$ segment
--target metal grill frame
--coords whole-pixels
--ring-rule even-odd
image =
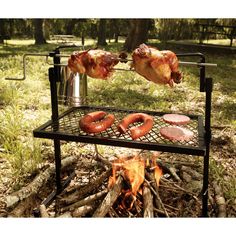
[[[80,130],[79,125],[79,119],[84,115],[80,114],[74,118],[68,118],[79,112],[85,114],[94,111],[102,110],[114,114],[119,113],[121,118],[131,113],[142,112],[151,115],[156,119],[160,120],[165,113],[142,110],[128,110],[121,108],[107,107],[91,106],[81,105],[83,106],[71,108],[59,116],[58,121],[50,121],[33,131],[34,137],[54,139],[58,139],[62,140],[96,144],[115,146],[119,146],[131,148],[150,150],[162,151],[176,153],[196,155],[204,155],[205,153],[204,133],[203,120],[203,116],[188,115],[191,119],[190,125],[186,125],[181,127],[189,126],[187,128],[193,123],[192,125],[197,126],[196,129],[192,128],[189,129],[195,130],[195,134],[194,141],[194,145],[189,144],[189,142],[174,142],[161,137],[158,133],[158,127],[153,130],[154,128],[146,135],[138,140],[132,140],[129,134],[118,137],[116,126],[121,119],[117,119],[114,125],[106,131],[95,135],[86,133]],[[73,122],[68,122],[68,126],[75,131],[73,132],[70,131],[60,123],[65,123],[64,119],[73,119]],[[155,125],[164,127],[169,125],[163,121],[161,125],[156,122],[153,124]],[[158,136],[154,141],[150,141],[150,136]],[[113,133],[115,137],[111,137],[109,133]]]
[[[209,157],[211,137],[211,107],[212,87],[213,85],[212,78],[206,78],[205,73],[205,65],[203,64],[199,67],[199,72],[200,92],[205,92],[205,112],[204,116],[189,116],[198,120],[198,134],[199,147],[192,147],[181,145],[171,144],[156,144],[130,140],[108,139],[96,138],[89,136],[81,136],[59,132],[59,123],[61,118],[71,113],[75,108],[70,109],[59,116],[57,90],[57,82],[60,82],[60,56],[59,58],[60,50],[65,46],[60,46],[48,55],[53,58],[54,67],[49,68],[49,77],[51,96],[51,107],[52,113],[51,120],[33,131],[34,137],[53,139],[54,144],[54,148],[56,184],[56,189],[41,203],[47,205],[54,199],[56,195],[62,191],[69,182],[74,173],[65,181],[62,184],[61,177],[61,147],[60,140],[74,141],[115,146],[152,150],[157,150],[165,152],[169,152],[203,156],[203,177],[202,200],[202,217],[208,217],[208,187],[209,165]],[[201,53],[186,53],[182,54],[175,54],[179,57],[185,57],[200,58],[199,64],[200,63],[205,63],[205,56]],[[53,130],[49,132],[44,129],[48,127],[53,124]],[[38,216],[38,211],[36,211],[34,216]],[[153,112],[150,111],[144,111],[149,114]],[[127,110],[130,111],[137,112],[137,110]],[[103,110],[107,108],[99,108]]]

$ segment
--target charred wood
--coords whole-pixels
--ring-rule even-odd
[[[96,210],[93,215],[93,217],[104,217],[109,211],[109,210],[113,205],[120,194],[123,187],[123,179],[120,175],[117,179],[115,184],[114,185],[107,194],[106,196],[100,205]]]
[[[143,185],[143,216],[146,218],[153,218],[154,216],[153,203],[153,199],[150,188],[148,186],[145,182]]]

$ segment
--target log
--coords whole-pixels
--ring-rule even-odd
[[[80,217],[84,216],[90,212],[94,209],[91,205],[84,205],[86,206],[82,206],[72,212],[72,216],[75,217]]]
[[[162,214],[160,215],[166,216],[165,212],[162,210],[158,209],[154,207],[154,212],[157,212],[158,214]],[[176,217],[176,214],[171,212],[167,211],[169,216],[172,217]]]
[[[113,205],[114,203],[117,199],[120,194],[123,187],[123,179],[120,175],[117,179],[115,184],[114,185],[107,194],[106,196],[100,205],[96,210],[93,215],[93,217],[103,217],[107,214],[109,210]]]
[[[55,171],[55,167],[52,163],[49,168],[47,168],[44,172],[40,174],[28,185],[24,187],[18,191],[13,193],[9,195],[5,198],[6,206],[7,208],[11,208],[15,206],[21,201],[29,197],[34,194],[37,194],[40,188],[54,175]],[[78,156],[71,156],[62,160],[61,164],[62,168],[63,169],[76,162],[78,158]]]
[[[156,183],[153,173],[148,173],[146,170],[145,175],[146,177],[150,182],[151,187],[152,185],[152,189],[151,189],[155,197],[154,200],[155,206],[158,207],[156,208],[160,210],[162,209],[165,214],[166,217],[169,217],[167,210],[166,210],[164,205],[160,197],[159,192],[159,188]]]
[[[61,215],[56,218],[72,218],[72,216],[70,212],[66,212]]]
[[[42,218],[49,218],[49,214],[47,213],[46,206],[43,204],[42,203],[39,207],[40,214]]]
[[[153,200],[153,199],[150,188],[148,186],[145,182],[143,185],[143,213],[144,211],[143,216],[145,218],[152,218],[154,217]]]
[[[164,172],[169,173],[177,182],[181,182],[182,181],[178,175],[177,176],[176,169],[168,164],[163,162],[159,160],[157,160],[156,163],[163,171]]]
[[[182,166],[181,169],[182,171],[187,173],[193,178],[191,179],[198,180],[202,180],[203,178],[202,174],[201,174],[192,168],[184,166]]]
[[[81,200],[61,209],[60,211],[62,212],[71,211],[75,208],[76,208],[86,205],[90,204],[95,201],[103,197],[108,191],[107,189],[104,190],[95,194],[89,196]]]
[[[111,174],[111,169],[109,169],[103,173],[94,181],[77,190],[72,194],[68,197],[61,197],[60,202],[60,204],[68,205],[74,203],[79,200],[86,196],[86,195],[91,193],[93,191],[97,189],[102,185],[103,181],[107,179]]]

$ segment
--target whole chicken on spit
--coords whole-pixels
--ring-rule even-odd
[[[133,62],[131,66],[136,72],[144,77],[148,80],[158,84],[169,84],[172,88],[174,83],[180,83],[182,76],[181,72],[179,72],[178,67],[178,61],[177,56],[173,52],[168,50],[160,51],[153,47],[148,46],[142,43],[138,48],[135,49],[132,55]]]
[[[70,57],[68,61],[68,65],[70,69],[74,72],[84,73],[93,78],[97,78],[106,80],[107,79],[111,76],[113,71],[113,67],[119,62],[118,57],[116,55],[106,51],[98,49],[92,49],[88,50],[79,52],[74,52]]]

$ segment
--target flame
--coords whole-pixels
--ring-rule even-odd
[[[144,180],[144,176],[145,164],[143,160],[137,156],[127,161],[126,161],[123,166],[124,172],[124,178],[129,182],[131,186],[131,191],[135,197],[140,187]]]
[[[131,209],[137,197],[137,193],[141,194],[142,196],[142,190],[141,186],[144,181],[145,175],[145,167],[153,167],[150,169],[154,170],[154,175],[157,185],[159,186],[160,179],[162,175],[162,171],[160,167],[156,164],[156,160],[159,155],[159,153],[154,153],[151,159],[147,158],[146,160],[137,155],[135,155],[131,157],[121,157],[113,162],[112,165],[112,176],[110,176],[108,183],[108,188],[110,188],[115,185],[116,179],[116,175],[119,171],[123,177],[130,185],[130,189],[123,190],[122,193],[123,198],[121,204],[121,208]],[[129,205],[128,207],[126,206]]]
[[[125,180],[130,183],[131,189],[132,192],[135,197],[140,187],[144,180],[144,174],[145,162],[139,156],[135,156],[129,159],[125,158],[119,159],[112,163],[112,175],[109,179],[108,186],[109,188],[113,186],[115,184],[116,178],[116,173],[121,170],[123,170],[122,174]]]
[[[160,181],[160,179],[163,174],[162,170],[156,163],[156,159],[159,157],[160,153],[158,152],[154,152],[152,158],[152,163],[154,171],[154,177],[156,181],[157,186],[159,187]]]
[[[161,176],[163,175],[162,170],[158,165],[156,166],[155,167],[154,171],[154,175],[156,182],[156,183],[159,188],[160,180]]]

